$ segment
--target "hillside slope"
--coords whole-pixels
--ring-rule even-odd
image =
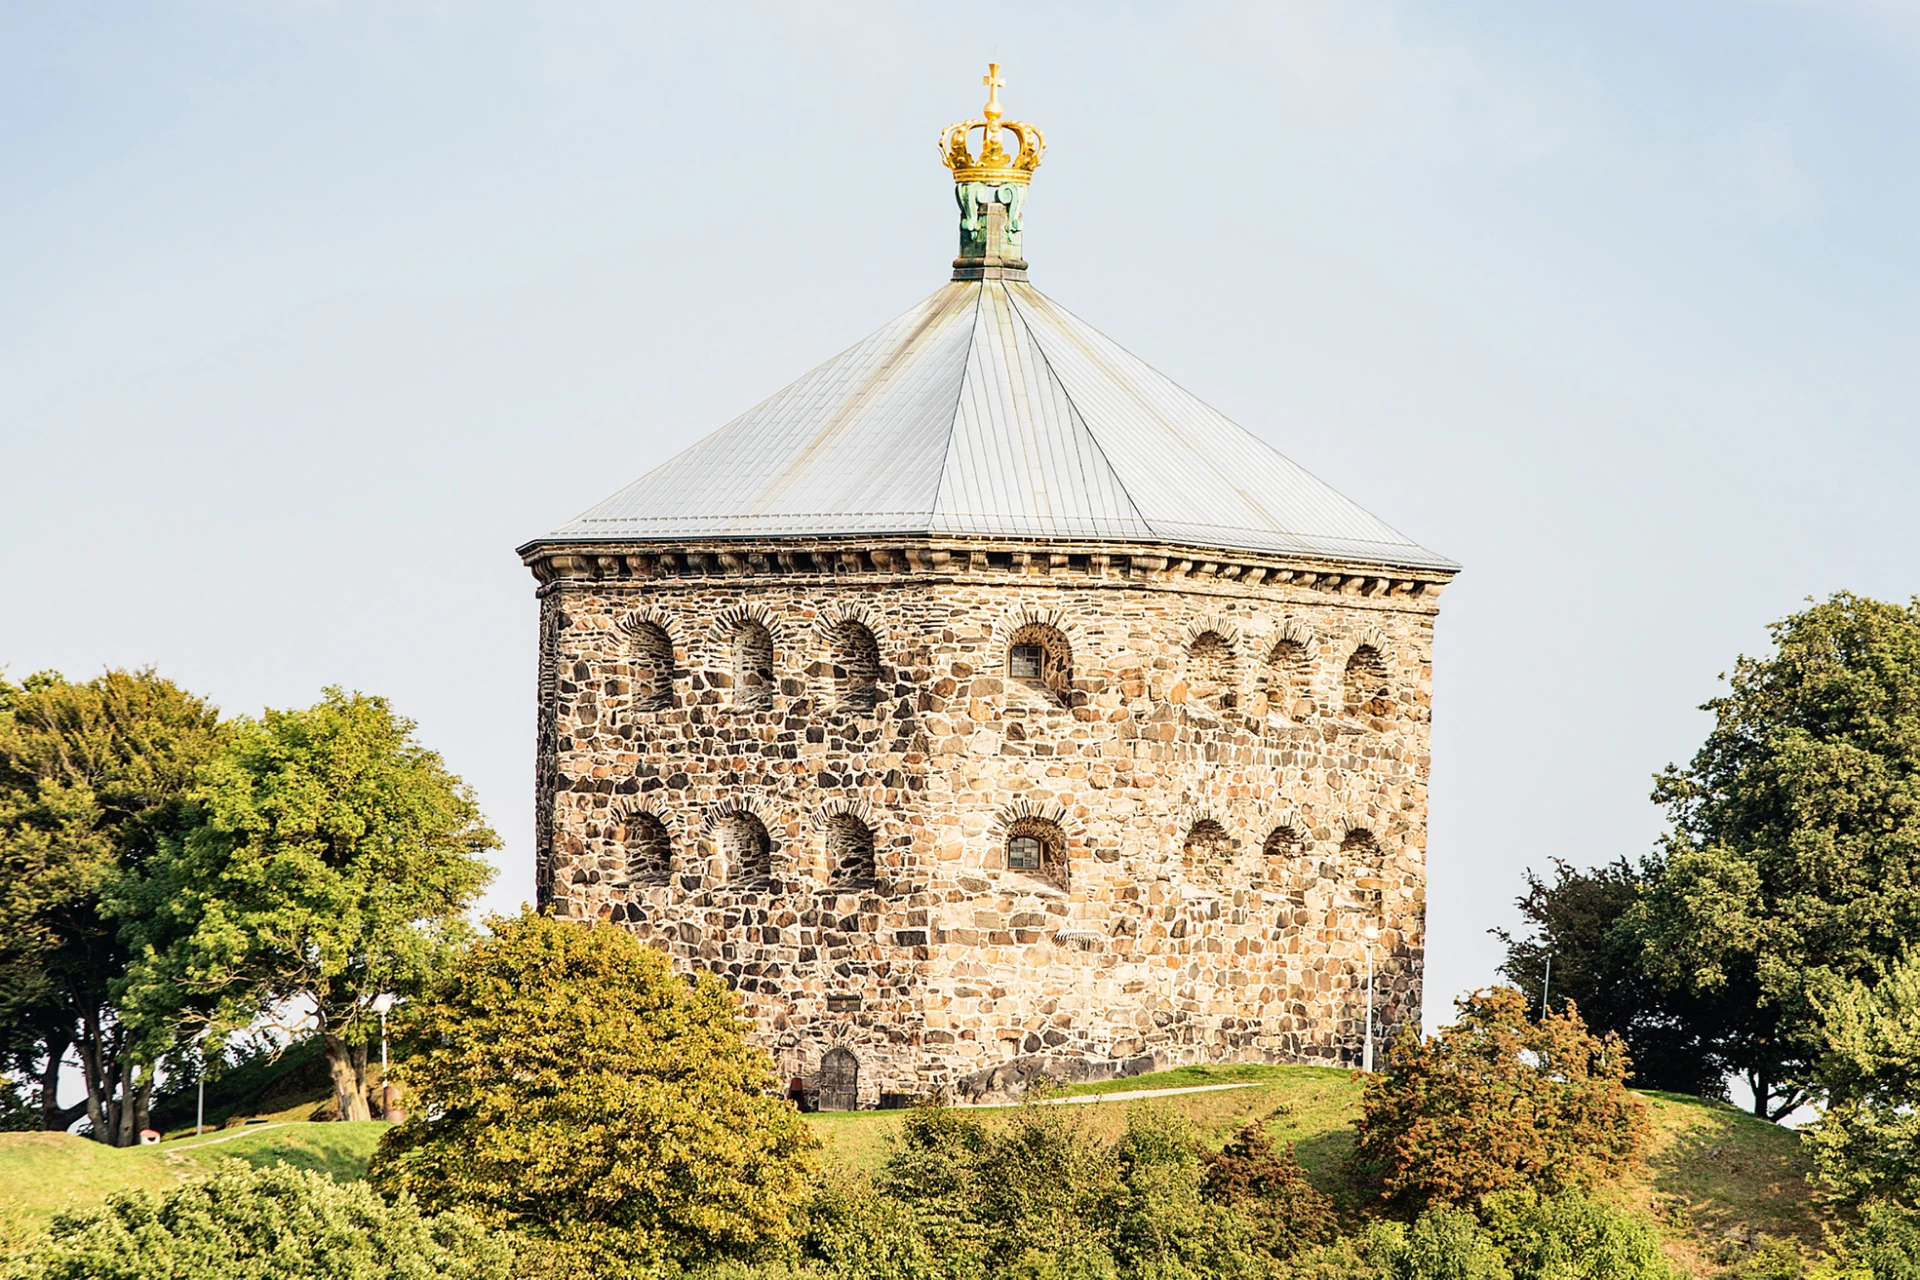
[[[1821,1228],[1795,1135],[1724,1105],[1676,1095],[1648,1094],[1655,1135],[1647,1162],[1607,1192],[1610,1197],[1652,1215],[1662,1226],[1671,1256],[1693,1275],[1713,1275],[1719,1263],[1761,1234],[1817,1245]],[[62,1208],[98,1203],[116,1189],[165,1187],[203,1171],[222,1158],[237,1158],[252,1164],[290,1163],[345,1179],[362,1177],[384,1123],[290,1123],[237,1129],[140,1148],[114,1149],[63,1134],[0,1134],[0,1242],[22,1240]],[[1070,1088],[1065,1093],[1085,1124],[1100,1134],[1118,1133],[1137,1090],[1200,1089],[1204,1092],[1162,1093],[1146,1101],[1188,1116],[1203,1138],[1217,1146],[1245,1122],[1262,1119],[1275,1139],[1292,1146],[1316,1185],[1343,1194],[1342,1164],[1351,1146],[1362,1086],[1349,1072],[1305,1067],[1198,1067]],[[871,1170],[884,1159],[904,1117],[900,1111],[809,1115],[833,1159],[854,1169]]]

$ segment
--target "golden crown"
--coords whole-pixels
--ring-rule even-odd
[[[989,88],[989,96],[983,111],[984,119],[967,120],[949,125],[941,134],[940,147],[943,163],[952,170],[955,183],[1028,184],[1046,149],[1043,134],[1037,126],[1015,120],[1003,120],[997,92],[1004,82],[998,77],[998,64],[990,64],[982,83]],[[1020,142],[1017,155],[1009,155],[1001,140],[1002,130],[1014,133]],[[974,129],[983,129],[983,141],[977,157],[968,151],[969,136]]]

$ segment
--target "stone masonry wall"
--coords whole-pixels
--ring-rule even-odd
[[[1375,927],[1377,1036],[1420,1016],[1432,625],[1444,574],[1413,577],[1327,565],[1230,565],[1159,547],[1122,554],[995,548],[731,551],[529,556],[543,581],[538,895],[563,916],[618,920],[691,971],[713,971],[735,987],[786,1075],[804,1089],[836,1045],[857,1056],[862,1106],[888,1095],[1002,1093],[1037,1070],[1093,1077],[1193,1061],[1357,1062],[1363,1022],[1367,926]],[[1048,666],[1039,679],[1010,678],[1008,647],[1042,646]],[[1039,871],[1009,867],[1009,838],[1031,834],[1049,851]],[[750,667],[771,640],[772,685],[761,692]]]

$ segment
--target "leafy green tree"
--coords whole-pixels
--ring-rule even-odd
[[[601,1275],[641,1274],[652,1268],[749,1256],[791,1240],[808,1191],[818,1142],[793,1106],[779,1097],[772,1058],[746,1042],[736,998],[712,976],[690,983],[675,974],[667,958],[616,926],[565,922],[524,911],[518,918],[501,919],[404,1012],[404,1029],[412,1051],[400,1076],[417,1104],[411,1119],[385,1134],[370,1171],[377,1186],[414,1195],[430,1209],[465,1209],[481,1221],[560,1241]]]
[[[316,706],[237,722],[229,745],[205,767],[194,794],[200,821],[184,835],[163,840],[147,874],[111,903],[136,951],[127,982],[127,1011],[144,1028],[165,1028],[181,1007],[205,1006],[212,1040],[276,1018],[286,1009],[310,1010],[324,1047],[342,1119],[367,1119],[366,1047],[375,1030],[371,1001],[380,992],[410,993],[440,971],[451,945],[465,934],[464,912],[493,874],[482,855],[499,844],[465,785],[413,737],[415,726],[378,698],[330,689]]]
[[[1387,1071],[1366,1081],[1354,1161],[1390,1203],[1413,1211],[1434,1203],[1467,1205],[1490,1193],[1529,1187],[1550,1193],[1588,1187],[1616,1175],[1638,1158],[1649,1136],[1645,1108],[1623,1086],[1632,1065],[1619,1038],[1592,1036],[1573,1007],[1532,1023],[1524,997],[1510,988],[1497,988],[1460,999],[1458,1018],[1429,1042],[1407,1027],[1391,1048]]]
[[[1530,869],[1526,874],[1527,893],[1516,902],[1530,929],[1524,937],[1493,929],[1508,950],[1500,971],[1528,998],[1529,1008],[1541,1008],[1543,993],[1554,1008],[1577,1005],[1583,1020],[1598,1034],[1618,1034],[1629,1049],[1637,1087],[1724,1098],[1726,1078],[1734,1072],[1753,1078],[1769,1075],[1771,1060],[1764,1052],[1768,1015],[1759,1008],[1751,985],[1722,985],[1708,992],[1663,984],[1647,972],[1642,938],[1628,920],[1646,879],[1626,858],[1592,870],[1577,869],[1556,858],[1551,881]]]
[[[1726,695],[1707,703],[1716,725],[1687,768],[1669,767],[1658,779],[1654,798],[1666,806],[1673,828],[1630,919],[1643,942],[1647,971],[1669,988],[1748,1001],[1760,1014],[1750,1032],[1747,1070],[1761,1116],[1783,1116],[1817,1091],[1815,1058],[1824,1051],[1816,995],[1838,983],[1873,983],[1920,931],[1920,601],[1903,607],[1842,592],[1772,626],[1773,655],[1738,660]]]
[[[278,1166],[255,1169],[233,1160],[210,1176],[161,1193],[141,1190],[113,1195],[103,1206],[57,1216],[46,1236],[8,1264],[7,1280],[505,1280],[513,1273],[513,1255],[508,1243],[455,1214],[427,1218],[409,1201],[385,1202],[363,1183],[339,1184],[319,1173]]]
[[[127,882],[145,876],[167,841],[177,839],[196,819],[188,797],[197,772],[220,749],[223,733],[214,707],[149,671],[112,671],[80,684],[48,672],[28,678],[21,687],[0,683],[0,1055],[9,1069],[34,1078],[44,1127],[63,1130],[82,1110],[57,1105],[59,1071],[70,1050],[77,1053],[86,1090],[83,1108],[96,1138],[123,1146],[137,1140],[154,1080],[153,1061],[176,1032],[173,1019],[159,1020],[144,1046],[131,1036],[116,996],[129,956],[105,907]]]
[[[1817,1078],[1828,1101],[1820,1122],[1807,1134],[1821,1179],[1838,1200],[1850,1204],[1887,1202],[1911,1213],[1920,1210],[1920,1095],[1920,955],[1909,955],[1872,986],[1857,979],[1812,996],[1826,1050],[1819,1056]]]

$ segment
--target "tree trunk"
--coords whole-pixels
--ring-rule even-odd
[[[339,1119],[364,1121],[372,1118],[365,1094],[363,1073],[356,1072],[351,1048],[330,1031],[323,1034],[323,1045],[331,1079],[336,1095],[336,1105]]]

